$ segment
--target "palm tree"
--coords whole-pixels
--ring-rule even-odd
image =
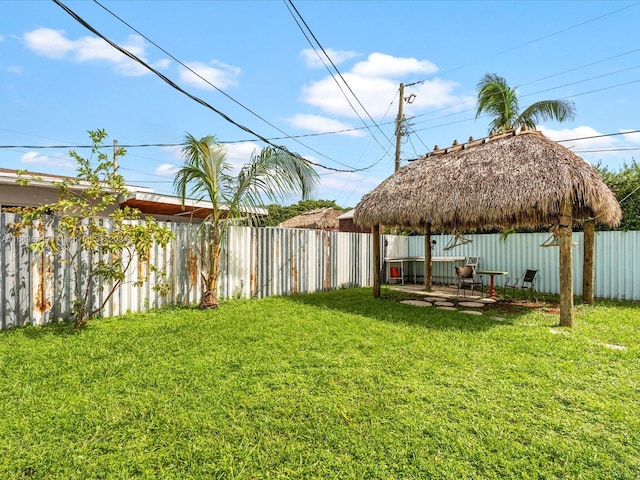
[[[546,120],[556,120],[560,122],[573,119],[575,115],[575,106],[573,102],[561,100],[545,100],[534,103],[520,113],[516,89],[509,87],[504,78],[494,74],[486,74],[477,85],[478,97],[478,107],[476,115],[476,120],[483,112],[488,114],[494,118],[490,123],[489,134],[500,133],[523,126],[529,129],[535,129],[538,122]]]
[[[212,212],[205,221],[211,225],[213,231],[208,272],[203,278],[204,286],[200,304],[200,308],[215,308],[219,305],[218,292],[219,266],[221,242],[227,227],[233,220],[242,219],[251,224],[259,206],[264,205],[264,200],[276,202],[289,195],[300,193],[306,199],[318,182],[319,177],[309,162],[283,149],[269,148],[262,149],[259,154],[253,153],[249,162],[242,167],[237,175],[233,175],[231,164],[227,160],[226,148],[219,144],[214,136],[208,136],[198,139],[187,133],[182,153],[184,164],[177,173],[174,182],[174,187],[184,206],[186,197],[211,202]]]

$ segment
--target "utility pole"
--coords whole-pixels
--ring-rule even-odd
[[[117,174],[118,172],[118,168],[117,149],[117,140],[114,139],[113,142],[113,155],[114,169],[114,173]]]
[[[395,162],[395,167],[394,172],[398,171],[400,167],[401,142],[402,132],[403,109],[404,101],[404,83],[400,83],[399,90],[399,98],[398,115],[396,121],[396,139]]]

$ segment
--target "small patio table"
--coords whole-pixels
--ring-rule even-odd
[[[494,276],[499,275],[505,275],[509,273],[506,271],[484,270],[479,270],[481,271],[476,271],[476,274],[481,275],[490,275],[489,298],[495,298]]]

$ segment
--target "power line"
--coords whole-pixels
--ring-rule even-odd
[[[587,20],[570,26],[552,33],[541,36],[529,41],[509,48],[489,56],[488,58],[494,58],[513,51],[519,50],[523,47],[530,45],[549,38],[598,20],[636,6],[640,5],[640,1],[632,4]],[[433,79],[438,76],[441,77],[445,75],[462,69],[474,63],[469,63],[443,72],[438,75],[434,75],[425,79],[413,83],[415,84],[422,83]]]
[[[41,145],[0,145],[0,149],[22,148],[35,149],[49,149],[72,148],[92,148],[94,145],[49,145],[45,146]],[[578,137],[560,140],[554,140],[558,143],[608,137],[640,133],[640,129],[621,132],[593,135],[592,136]],[[150,147],[173,147],[187,145],[184,143],[174,144],[168,143],[159,143],[155,144],[151,143],[139,144],[119,144],[117,146],[125,148]],[[221,142],[220,143],[233,143],[236,141],[226,142]],[[379,163],[382,160],[376,160],[375,164]],[[346,173],[353,173],[351,172],[343,172]]]
[[[288,10],[301,31],[303,35],[314,51],[325,66],[351,108],[369,131],[379,145],[384,148],[377,139],[366,123],[362,118],[349,99],[331,70],[326,64],[324,60],[315,47],[298,21],[299,18],[324,55],[349,91],[376,128],[380,131],[388,142],[392,142],[371,116],[366,108],[359,99],[328,54],[293,3],[292,0],[284,0]],[[295,16],[291,9],[291,8],[295,11]]]
[[[295,139],[303,137],[289,135],[278,127],[260,115],[231,96],[177,58],[127,22],[119,16],[104,6],[97,0],[92,0],[98,5],[122,23],[153,45],[180,65],[186,69],[230,100],[285,136],[277,139],[291,139],[313,152],[329,160],[349,168],[350,166],[332,159]]]
[[[620,12],[629,8],[637,6],[640,2],[635,3],[604,14],[541,37],[532,40],[490,56],[489,58],[493,58],[512,51],[548,38],[589,23],[599,20],[603,18]],[[533,83],[589,66],[609,60],[640,51],[640,49],[634,49],[629,51],[602,59],[559,73],[528,82],[522,85],[527,85]],[[472,64],[466,64],[427,78],[407,85],[421,84],[438,76],[442,78],[443,76],[453,72],[467,67]],[[473,100],[441,108],[434,112],[456,108],[467,103],[471,103]],[[445,115],[450,116],[474,110],[470,109]],[[452,122],[452,123],[436,126],[431,128],[449,125],[463,122]],[[420,136],[415,132],[427,130],[428,129],[415,130],[413,133],[420,138]],[[417,118],[428,114],[419,114],[412,118]],[[434,120],[441,117],[432,118],[429,120]]]
[[[98,31],[68,7],[59,0],[52,0],[73,18],[90,31],[105,41],[114,48],[152,72],[170,86],[205,107],[211,110],[228,122],[278,150],[294,156],[314,166],[328,170],[348,173],[354,171],[366,170],[366,168],[358,170],[353,170],[339,169],[311,161],[294,152],[289,151],[286,147],[272,143],[268,139],[247,127],[235,121],[221,111],[206,102],[202,99],[188,92],[176,84],[163,74],[145,62],[134,54],[116,44]],[[336,161],[317,152],[315,152],[332,161]]]

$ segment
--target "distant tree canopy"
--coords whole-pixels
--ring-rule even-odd
[[[596,166],[608,187],[612,190],[621,206],[622,212],[622,220],[620,225],[616,230],[640,230],[640,165],[633,158],[630,164],[624,163],[620,170],[614,171],[600,165]]]
[[[349,210],[337,205],[334,200],[302,200],[295,204],[288,206],[283,206],[275,204],[269,205],[267,207],[269,213],[266,218],[262,218],[257,221],[257,224],[261,226],[276,226],[287,220],[305,212],[323,208],[332,208],[343,211]]]

